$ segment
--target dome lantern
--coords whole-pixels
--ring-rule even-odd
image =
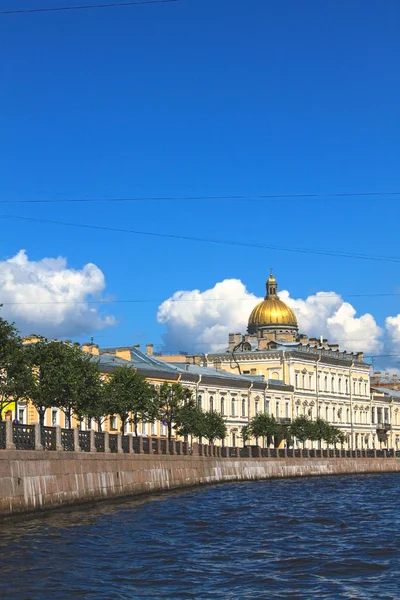
[[[254,308],[250,315],[248,323],[248,333],[267,339],[280,339],[283,341],[290,341],[296,338],[298,332],[297,319],[293,311],[278,297],[278,284],[272,273],[272,268],[269,277],[266,282],[266,294],[265,299]]]

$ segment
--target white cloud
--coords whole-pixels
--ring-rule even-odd
[[[388,334],[389,340],[389,344],[392,350],[400,350],[400,313],[396,316],[391,316],[387,317],[385,323]]]
[[[164,340],[166,348],[173,350],[188,350],[192,351],[211,350],[227,346],[229,332],[246,332],[248,318],[252,309],[261,299],[248,292],[244,284],[239,279],[229,279],[218,283],[212,288],[203,292],[197,290],[177,292],[158,307],[157,321],[166,325]],[[382,332],[371,314],[366,314],[356,317],[356,311],[352,305],[343,301],[340,295],[333,292],[318,292],[304,300],[291,298],[288,291],[281,291],[278,296],[294,310],[298,320],[300,332],[314,337],[325,336],[333,343],[338,342],[342,348],[349,350],[358,350],[368,352],[378,352],[383,348],[379,338]]]
[[[69,269],[65,258],[44,258],[38,261],[30,261],[25,250],[20,250],[14,257],[0,262],[0,301],[4,304],[0,316],[16,323],[22,334],[35,333],[49,337],[71,337],[91,332],[116,323],[113,317],[102,317],[95,306],[87,303],[88,297],[99,298],[105,287],[104,273],[95,265],[89,262],[81,270]]]

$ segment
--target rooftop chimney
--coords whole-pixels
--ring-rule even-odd
[[[146,344],[146,354],[149,356],[153,356],[154,350],[154,345],[152,344]]]

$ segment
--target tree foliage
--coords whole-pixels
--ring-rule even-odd
[[[273,436],[277,434],[279,429],[278,424],[274,416],[270,415],[266,413],[259,413],[254,416],[250,422],[249,427],[249,431],[254,438],[262,437],[266,437]]]
[[[1,318],[0,319],[0,421],[3,417],[5,412],[15,401],[24,400],[28,398],[30,384],[31,372],[27,363],[22,342],[14,325]]]
[[[221,414],[215,411],[208,411],[204,413],[203,422],[203,426],[202,437],[204,437],[208,440],[210,444],[214,443],[215,439],[224,439],[227,433],[227,429],[225,420]]]
[[[171,440],[172,434],[172,429],[175,423],[177,423],[179,428],[180,418],[180,414],[186,403],[188,403],[192,396],[192,391],[178,383],[171,384],[164,382],[160,387],[158,391],[158,415],[161,421],[166,424],[168,433],[168,440]]]
[[[120,418],[121,422],[121,431],[124,432],[126,423],[130,417],[134,425],[135,435],[138,436],[138,422],[152,422],[157,416],[158,410],[157,397],[154,388],[146,381],[145,377],[130,367],[124,366],[115,369],[108,382],[106,382],[104,391],[108,413],[111,415],[117,414]]]

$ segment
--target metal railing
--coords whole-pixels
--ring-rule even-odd
[[[0,421],[0,450],[14,447],[18,450],[30,450],[41,449],[48,451],[55,451],[61,448],[65,451],[74,451],[76,441],[78,441],[80,450],[84,452],[94,451],[101,453],[109,452],[114,453],[136,454],[184,456],[192,455],[202,457],[254,459],[266,458],[273,459],[328,459],[343,458],[360,459],[387,458],[400,458],[400,450],[390,449],[375,449],[357,448],[353,450],[349,450],[334,448],[324,449],[284,448],[262,448],[256,445],[250,445],[243,447],[218,446],[211,444],[195,444],[191,445],[186,441],[153,437],[138,437],[127,434],[107,434],[103,432],[84,431],[76,429],[62,429],[58,427],[40,427],[36,425],[17,425],[4,421]],[[10,446],[7,442],[8,434],[12,437]],[[92,449],[92,439],[94,439],[94,446]]]
[[[97,452],[105,452],[105,434],[102,432],[95,432],[94,436],[95,446]]]
[[[23,450],[35,450],[35,425],[18,425],[12,424],[13,436],[13,441],[16,449]]]
[[[61,429],[61,444],[62,446],[64,451],[74,451],[75,449],[74,436],[74,431],[71,429]]]
[[[90,431],[85,431],[79,430],[79,442],[80,450],[84,452],[90,452]]]
[[[3,421],[1,422],[0,423],[0,450],[5,449],[6,449],[6,423],[7,422]]]
[[[111,453],[117,453],[118,451],[118,434],[109,434],[109,448]]]
[[[57,447],[56,432],[56,427],[50,427],[42,426],[41,429],[41,443],[44,450],[50,450],[55,451]]]

